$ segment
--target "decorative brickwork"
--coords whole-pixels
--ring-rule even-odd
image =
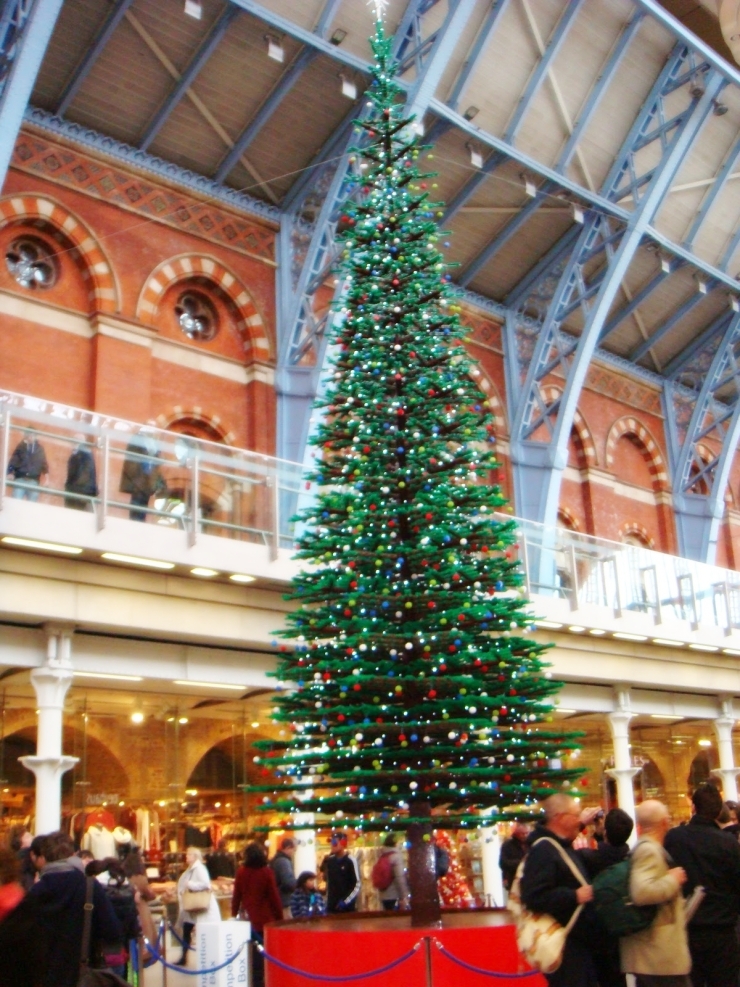
[[[499,437],[508,434],[508,429],[504,407],[495,384],[489,374],[480,367],[475,367],[472,372],[472,376],[478,385],[485,394],[488,399],[491,411],[494,416],[496,424],[496,433]]]
[[[83,277],[88,285],[88,296],[92,307],[97,311],[110,313],[119,311],[119,295],[111,265],[89,229],[63,206],[51,198],[28,194],[11,196],[0,200],[0,228],[12,223],[30,227],[35,225],[52,230],[54,238],[64,250],[71,243],[78,256]]]
[[[145,324],[153,324],[164,292],[171,284],[196,277],[204,277],[224,292],[233,304],[238,314],[238,328],[241,334],[247,360],[271,360],[270,346],[262,318],[246,289],[224,265],[212,258],[202,255],[187,255],[167,260],[159,265],[148,278],[139,297],[136,314],[138,319]]]
[[[597,459],[596,446],[590,429],[580,411],[576,410],[573,421],[573,429],[576,433],[580,442],[585,460],[585,465],[588,467],[597,465]],[[554,385],[546,385],[542,390],[544,400],[549,404],[562,395],[562,390]]]
[[[469,310],[465,310],[461,316],[464,325],[469,330],[471,341],[477,344],[494,350],[498,352],[502,352],[501,325],[490,320],[478,317]]]
[[[157,415],[156,422],[158,427],[164,429],[170,429],[173,424],[183,419],[193,419],[203,423],[211,428],[214,432],[220,436],[224,444],[229,445],[234,443],[236,436],[232,430],[227,430],[218,414],[207,411],[198,406],[178,406],[173,407],[170,413]]]
[[[630,416],[619,418],[610,428],[606,445],[606,469],[613,469],[615,447],[620,438],[624,436],[631,436],[642,449],[656,488],[662,490],[667,489],[668,483],[668,478],[664,459],[655,440],[646,427],[636,419]]]
[[[633,522],[626,522],[620,528],[620,540],[625,541],[630,535],[634,536],[648,548],[652,550],[655,548],[655,541],[643,525]]]
[[[235,213],[146,180],[133,173],[37,135],[22,132],[16,144],[12,161],[12,167],[73,189],[197,236],[269,262],[274,262],[275,234]]]
[[[557,516],[558,524],[570,530],[575,531],[579,531],[579,524],[577,519],[569,509],[563,506],[559,507]]]
[[[591,364],[588,370],[585,387],[598,393],[643,411],[663,417],[663,412],[660,392],[626,376],[612,372],[597,364]]]

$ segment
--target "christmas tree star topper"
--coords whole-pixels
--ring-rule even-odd
[[[368,0],[368,5],[375,9],[376,20],[383,20],[388,4],[389,0]]]

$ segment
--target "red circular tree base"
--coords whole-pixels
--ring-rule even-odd
[[[271,924],[266,928],[265,947],[267,954],[307,975],[302,977],[266,961],[266,987],[319,987],[323,982],[329,987],[481,987],[545,987],[546,981],[540,974],[524,978],[494,978],[473,972],[446,956],[438,947],[438,942],[457,959],[480,969],[500,973],[523,973],[526,969],[518,954],[510,915],[505,910],[445,911],[441,928],[411,928],[409,914],[372,913],[328,917],[302,922],[294,921]],[[388,971],[360,980],[320,981],[321,976],[339,977],[373,971],[393,963],[411,950],[417,943],[421,943],[411,957]]]

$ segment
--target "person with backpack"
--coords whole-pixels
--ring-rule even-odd
[[[663,846],[665,837],[670,827],[670,815],[667,807],[659,801],[651,799],[641,803],[636,810],[639,840],[631,856],[629,897],[636,906],[654,905],[658,907],[655,920],[646,928],[620,939],[621,966],[622,972],[635,974],[637,987],[692,987],[690,976],[691,962],[684,919],[683,899],[681,889],[686,880],[686,871],[681,867],[673,867]]]
[[[694,987],[736,987],[740,970],[740,950],[736,933],[736,926],[740,912],[740,845],[733,835],[721,829],[717,821],[723,806],[720,792],[711,784],[702,784],[692,793],[693,812],[688,825],[674,828],[666,835],[664,847],[673,861],[685,869],[687,876],[684,892],[689,896],[698,885],[704,888],[705,896],[688,924],[689,949],[692,961],[691,981]]]
[[[107,858],[101,861],[93,861],[87,865],[85,872],[88,877],[94,877],[103,888],[122,929],[122,936],[118,939],[103,943],[100,949],[100,958],[103,966],[125,979],[129,957],[129,943],[140,938],[141,932],[136,901],[136,891],[129,883],[121,863],[117,858]]]
[[[620,967],[619,939],[623,928],[617,924],[612,926],[614,901],[621,907],[626,903],[631,912],[637,913],[629,899],[629,849],[628,842],[634,827],[633,819],[622,809],[614,808],[604,818],[603,838],[594,849],[586,849],[578,851],[592,881],[594,892],[594,906],[603,928],[603,935],[594,948],[594,960],[600,987],[626,987],[626,978]],[[646,925],[656,916],[654,908],[647,917]]]
[[[373,885],[378,891],[383,909],[391,911],[406,907],[408,900],[409,892],[400,851],[396,848],[397,837],[391,832],[385,839],[383,849],[373,868],[371,876]]]
[[[581,830],[581,814],[575,801],[571,796],[559,793],[551,796],[543,803],[545,814],[544,825],[538,825],[529,838],[531,847],[525,861],[519,883],[521,899],[525,907],[533,913],[550,916],[564,928],[578,911],[578,915],[566,939],[560,966],[546,977],[549,987],[597,987],[598,983],[592,947],[598,934],[598,925],[592,903],[593,891],[587,879],[587,873],[578,851],[573,850],[572,843]]]

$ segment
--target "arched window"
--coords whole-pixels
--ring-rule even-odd
[[[205,293],[192,288],[187,288],[177,299],[174,310],[180,329],[189,339],[199,342],[206,342],[214,339],[219,330],[219,320],[215,305]]]

